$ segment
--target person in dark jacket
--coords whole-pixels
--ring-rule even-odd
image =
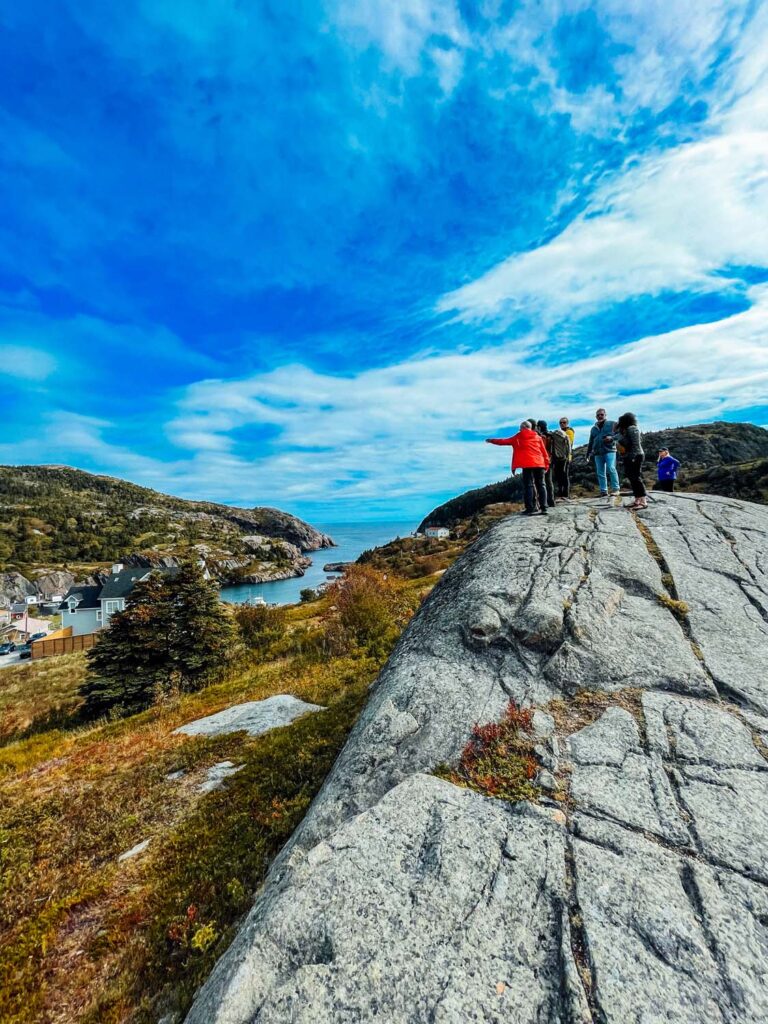
[[[511,446],[513,450],[511,468],[513,475],[517,469],[522,469],[524,489],[525,513],[531,515],[536,514],[536,496],[538,495],[539,506],[541,514],[547,514],[547,498],[544,480],[545,473],[549,466],[549,457],[542,439],[534,429],[530,421],[525,420],[521,423],[519,432],[508,438],[487,438],[486,443]]]
[[[570,485],[570,464],[572,457],[572,445],[571,436],[574,432],[567,429],[567,421],[560,420],[560,428],[549,432],[549,451],[552,464],[552,469],[557,498],[564,500],[569,499]],[[566,427],[562,426],[565,421]]]
[[[641,475],[644,456],[642,441],[635,414],[628,412],[621,416],[615,425],[616,434],[619,447],[623,455],[625,472],[630,482],[635,500],[624,507],[629,509],[638,510],[647,508],[647,493]]]
[[[616,440],[614,434],[614,425],[608,421],[605,408],[599,408],[596,412],[596,421],[591,429],[587,449],[587,459],[593,459],[601,496],[607,497],[609,492],[608,477],[610,481],[610,490],[612,495],[617,496],[621,495],[618,475],[616,467]]]
[[[549,507],[555,507],[555,501],[553,479],[553,467],[551,437],[547,422],[541,419],[536,422],[536,430],[543,440],[550,462],[549,468],[545,471],[545,482],[548,504]]]
[[[673,492],[678,470],[680,466],[680,462],[672,456],[667,448],[663,448],[658,451],[657,472],[657,483],[655,489],[668,492]]]

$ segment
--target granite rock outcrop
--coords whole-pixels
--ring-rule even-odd
[[[560,506],[547,517],[506,519],[480,538],[445,574],[405,633],[374,686],[364,711],[311,810],[274,864],[245,924],[193,1004],[188,1024],[329,1024],[333,1022],[573,1024],[759,1024],[768,1014],[768,508],[722,498],[681,494],[654,496],[647,512],[637,515],[589,501]],[[457,787],[431,774],[439,763],[455,762],[475,723],[497,720],[510,700],[537,709],[534,719],[543,783],[538,801],[512,804]]]

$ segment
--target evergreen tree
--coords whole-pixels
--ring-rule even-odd
[[[111,711],[123,714],[134,712],[150,705],[161,688],[168,686],[171,676],[169,653],[170,616],[165,581],[153,573],[147,580],[138,582],[126,600],[125,610],[112,615],[109,627],[103,631],[97,644],[87,652],[88,675],[80,691],[85,700],[83,712],[86,718],[97,717]]]
[[[80,692],[85,698],[84,715],[90,718],[113,711],[123,715],[149,707],[159,695],[174,691],[188,692],[201,688],[232,655],[235,645],[235,627],[226,609],[220,602],[216,585],[205,579],[202,570],[194,560],[182,565],[177,574],[165,578],[156,573],[136,585],[127,599],[125,610],[113,615],[98,642],[88,653],[89,671]]]
[[[205,578],[203,570],[196,560],[189,560],[182,564],[177,574],[166,582],[172,604],[170,650],[175,682],[183,692],[199,689],[208,677],[231,656],[236,640],[236,628],[227,610],[220,601],[217,584]]]

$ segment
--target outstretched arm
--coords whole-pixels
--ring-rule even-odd
[[[510,437],[508,438],[487,438],[486,443],[503,446],[508,446],[513,445],[514,437]]]

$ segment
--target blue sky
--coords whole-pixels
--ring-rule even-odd
[[[65,463],[125,477],[185,497],[279,506],[317,521],[420,516],[445,497],[505,475],[505,456],[481,439],[509,432],[523,416],[570,416],[582,438],[596,406],[636,411],[647,428],[720,418],[768,421],[768,5],[707,0],[611,0],[589,3],[548,0],[249,0],[136,0],[131,4],[29,0],[5,9],[0,44],[0,326],[1,462]]]

